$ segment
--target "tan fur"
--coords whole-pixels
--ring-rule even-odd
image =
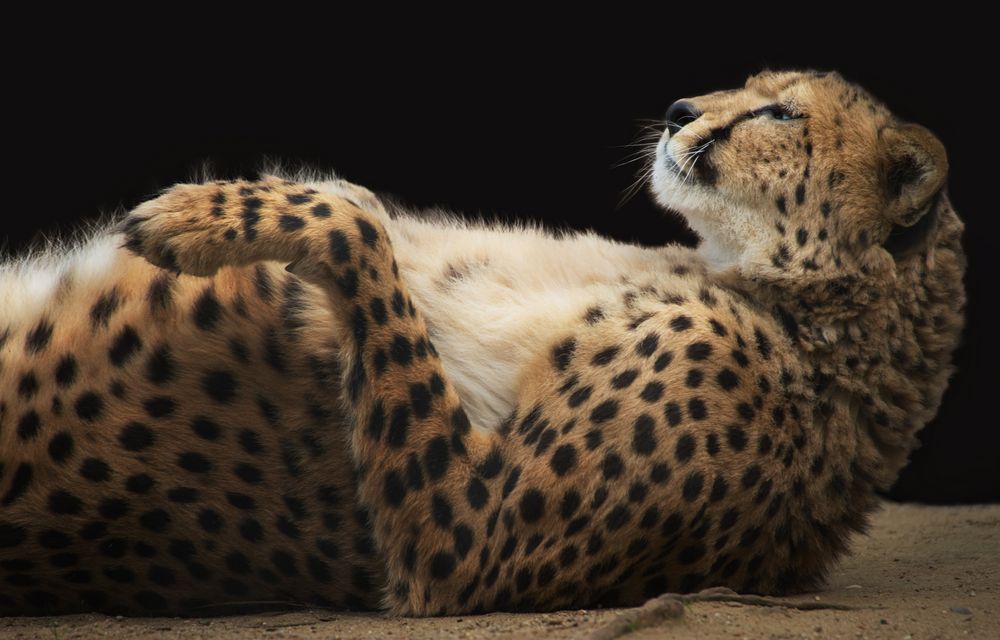
[[[416,615],[633,603],[664,591],[721,585],[757,592],[793,591],[816,583],[874,505],[873,489],[890,485],[944,391],[962,319],[960,224],[940,190],[948,167],[940,145],[926,130],[898,123],[884,107],[836,75],[764,73],[739,90],[694,99],[703,115],[658,144],[653,189],[660,202],[683,213],[706,241],[700,250],[635,248],[586,235],[553,236],[532,228],[490,228],[392,211],[364,188],[338,180],[313,179],[180,185],[134,211],[114,233],[67,257],[13,265],[0,272],[0,295],[7,304],[0,327],[0,568],[0,611],[216,612],[223,605],[304,602]],[[734,123],[694,164],[672,172],[668,163]],[[905,227],[930,230],[892,255],[882,244]],[[778,101],[808,117],[779,121],[750,113]],[[155,481],[140,494],[137,473]],[[157,267],[108,243],[124,244]]]

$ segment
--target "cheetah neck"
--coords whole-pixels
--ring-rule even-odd
[[[962,281],[966,261],[960,246],[961,224],[953,214],[948,217],[936,242],[924,253],[903,261],[882,277],[856,278],[833,277],[819,286],[815,281],[802,286],[771,282],[765,283],[743,280],[744,291],[781,325],[802,366],[814,424],[825,439],[821,454],[841,466],[846,476],[884,491],[892,485],[918,441],[916,434],[936,413],[949,377],[954,372],[951,359],[962,329],[965,297]]]

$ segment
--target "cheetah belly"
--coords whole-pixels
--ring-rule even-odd
[[[514,408],[525,369],[543,355],[543,351],[586,314],[588,309],[620,297],[622,281],[663,280],[670,264],[696,260],[693,252],[682,248],[650,249],[621,244],[586,233],[556,238],[534,229],[507,229],[434,223],[406,217],[387,221],[399,263],[416,306],[423,312],[431,337],[473,423],[489,428],[499,425]]]

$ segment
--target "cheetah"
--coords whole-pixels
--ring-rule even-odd
[[[763,71],[738,88],[674,103],[653,154],[650,188],[659,204],[684,216],[703,241],[697,249],[625,245],[587,233],[552,234],[536,227],[467,223],[446,214],[418,215],[334,176],[282,175],[174,186],[81,245],[7,263],[0,273],[0,611],[6,614],[84,612],[198,615],[301,604],[415,616],[636,604],[659,594],[722,586],[744,592],[788,593],[816,586],[900,470],[941,399],[963,322],[961,224],[946,195],[947,158],[929,130],[898,120],[875,98],[835,73]]]

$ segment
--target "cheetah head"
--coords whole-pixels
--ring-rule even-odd
[[[651,187],[660,204],[683,215],[703,241],[700,250],[711,267],[722,270],[734,267],[750,277],[780,279],[893,271],[898,262],[908,260],[931,244],[942,217],[951,211],[937,212],[949,166],[943,145],[926,128],[898,120],[883,104],[835,73],[797,72],[764,72],[748,79],[744,87],[675,102],[667,113],[667,127],[657,145]]]

